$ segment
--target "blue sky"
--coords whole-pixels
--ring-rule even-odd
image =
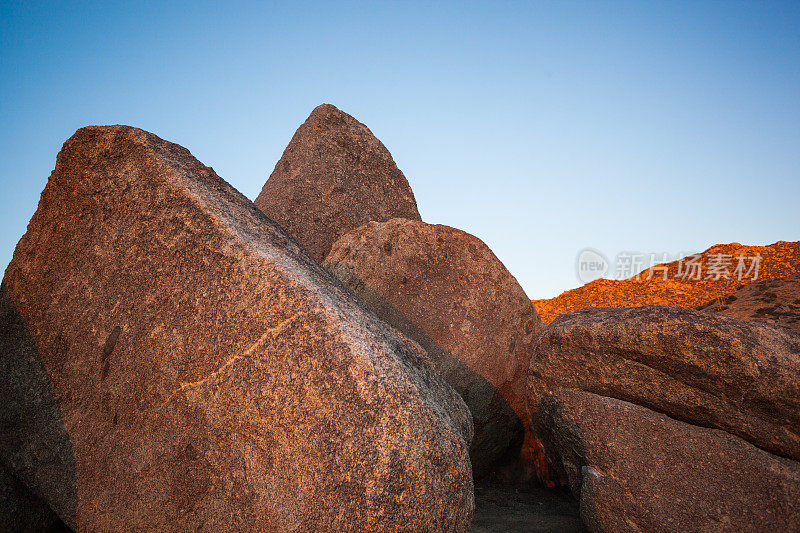
[[[670,253],[701,250],[721,241],[760,245],[800,237],[800,2],[592,2],[392,3],[152,3],[3,3],[0,12],[0,264],[4,269],[33,212],[62,143],[81,125],[122,123],[140,127],[183,146],[249,197],[254,199],[296,128],[317,104],[330,102],[364,122],[386,145],[412,185],[424,220],[459,227],[483,239],[519,280],[531,298],[550,297],[580,284],[575,272],[575,256],[587,246],[611,256],[623,251]]]

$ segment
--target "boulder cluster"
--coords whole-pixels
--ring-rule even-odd
[[[250,201],[182,147],[128,126],[85,127],[67,140],[0,286],[0,520],[11,532],[67,528],[77,531],[469,531],[474,517],[476,483],[522,490],[535,484],[571,490],[589,531],[800,531],[800,334],[780,326],[678,307],[591,308],[559,316],[546,328],[521,286],[483,241],[461,230],[422,222],[411,187],[382,143],[358,120],[328,104],[317,107],[295,134],[255,202]]]

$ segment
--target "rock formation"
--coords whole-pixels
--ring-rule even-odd
[[[310,116],[297,130],[255,202],[256,206],[290,233],[316,260],[323,261],[334,242],[342,235],[370,221],[384,221],[397,217],[420,220],[414,195],[403,173],[398,169],[389,152],[364,124],[329,104],[323,104],[314,109]]]
[[[3,366],[0,375],[0,459],[31,491],[41,495],[69,526],[78,530],[180,530],[319,531],[365,530],[464,531],[470,526],[473,498],[468,451],[473,425],[464,403],[426,362],[424,352],[378,320],[253,204],[181,147],[133,127],[84,127],[65,143],[36,211],[7,269],[0,296],[0,344]]]
[[[578,389],[635,403],[692,424],[725,430],[773,453],[800,460],[800,336],[783,328],[675,307],[648,306],[628,309],[589,308],[561,316],[547,327],[537,341],[530,369],[530,401],[532,408],[544,395],[557,388]]]
[[[684,423],[640,406],[612,398],[575,390],[559,389],[542,401],[538,423],[539,433],[554,464],[569,481],[570,488],[579,500],[582,519],[591,532],[694,531],[796,531],[800,514],[800,463],[773,455],[725,432]]]
[[[548,324],[559,315],[592,306],[599,307],[625,308],[649,305],[668,305],[695,308],[715,299],[723,297],[741,286],[758,281],[766,281],[800,274],[800,242],[780,241],[768,246],[744,246],[738,243],[714,245],[692,260],[697,264],[702,265],[703,269],[688,267],[688,259],[661,264],[624,280],[599,279],[550,299],[533,300],[534,304],[544,323]],[[759,256],[757,277],[755,270],[749,272],[752,258]],[[741,280],[736,270],[741,255],[744,261]],[[718,265],[709,277],[709,268],[716,259]]]
[[[736,531],[792,531],[800,505],[800,446],[800,336],[789,329],[676,307],[649,306],[627,309],[588,308],[561,316],[547,326],[536,342],[529,373],[529,402],[536,440],[543,444],[552,477],[566,481],[580,501],[582,518],[591,531],[709,530]]]
[[[533,342],[541,328],[541,321],[517,281],[483,242],[469,234],[446,226],[402,219],[394,219],[387,222],[371,222],[344,236],[335,243],[324,264],[371,309],[380,317],[425,347],[446,380],[461,394],[473,414],[475,436],[470,451],[476,478],[485,475],[512,443],[519,446],[523,430],[530,420],[525,403],[525,378]]]

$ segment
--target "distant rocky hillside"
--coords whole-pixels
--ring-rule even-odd
[[[559,315],[589,307],[602,307],[623,308],[659,304],[697,308],[755,281],[767,281],[800,275],[800,242],[780,241],[768,246],[748,246],[737,243],[715,245],[700,254],[650,268],[633,277],[622,280],[599,279],[550,299],[532,300],[543,322],[549,323]],[[752,263],[754,257],[759,257],[757,275]]]
[[[758,320],[790,328],[800,332],[800,275],[795,277],[761,281],[746,285],[723,297],[712,300],[697,308],[701,310],[718,312],[731,317],[744,320]]]

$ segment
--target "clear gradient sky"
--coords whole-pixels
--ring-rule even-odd
[[[588,246],[612,256],[622,251],[679,253],[723,242],[758,244],[800,239],[800,2],[599,2],[383,3],[232,3],[176,2],[142,5],[138,2],[2,3],[0,23],[0,266],[4,269],[35,208],[61,145],[78,127],[91,124],[130,124],[182,145],[250,198],[256,196],[295,130],[317,104],[330,102],[365,123],[385,144],[412,185],[424,220],[461,228],[483,239],[519,280],[531,298],[549,297],[579,285],[574,266],[577,253]]]

